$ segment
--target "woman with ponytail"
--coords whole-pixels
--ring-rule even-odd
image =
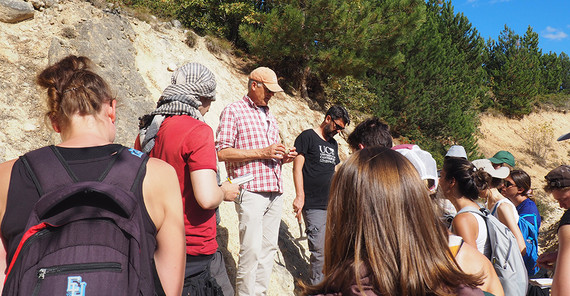
[[[181,196],[174,169],[163,161],[151,158],[145,163],[143,153],[113,143],[116,133],[115,123],[117,102],[108,85],[95,71],[89,58],[71,55],[48,67],[37,76],[37,84],[47,92],[47,102],[46,119],[56,133],[60,133],[61,141],[58,145],[38,149],[26,155],[46,155],[50,160],[58,158],[57,167],[49,167],[61,171],[62,164],[71,178],[78,182],[97,181],[110,170],[114,172],[131,170],[138,173],[131,190],[138,208],[142,209],[137,214],[140,222],[135,225],[142,230],[134,232],[143,237],[138,254],[128,254],[146,263],[148,273],[136,275],[151,281],[143,283],[139,282],[142,291],[153,291],[151,268],[153,258],[163,288],[167,295],[181,295],[185,258],[185,247]],[[7,251],[6,259],[9,264],[13,260],[20,241],[27,230],[26,224],[40,196],[37,180],[31,176],[31,172],[39,173],[34,168],[56,165],[41,158],[23,157],[0,164],[0,215],[2,240]],[[110,199],[85,193],[81,198],[93,200],[81,203],[99,204]],[[89,295],[100,295],[102,286],[81,284]],[[69,185],[67,176],[52,181],[62,182],[63,188]],[[128,163],[120,169],[112,170],[120,163]],[[7,291],[5,287],[3,295],[10,293],[15,294],[19,291]],[[84,258],[81,252],[75,256]],[[46,175],[43,168],[40,175]],[[27,163],[33,164],[31,170]]]
[[[477,211],[481,208],[476,202],[479,197],[480,192],[486,189],[489,181],[489,175],[483,171],[476,169],[474,165],[466,159],[457,157],[449,157],[444,160],[443,168],[440,175],[439,186],[444,195],[454,206],[458,213],[452,221],[452,232],[462,237],[466,243],[476,248],[488,258],[491,252],[487,229],[485,222],[481,216],[465,211],[469,209]]]

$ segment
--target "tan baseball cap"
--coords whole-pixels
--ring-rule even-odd
[[[249,79],[259,82],[263,83],[271,92],[282,92],[283,90],[278,83],[277,76],[275,72],[269,68],[265,67],[258,67],[249,74]]]

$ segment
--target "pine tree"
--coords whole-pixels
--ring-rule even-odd
[[[361,78],[368,70],[389,65],[395,65],[402,62],[401,49],[409,34],[415,30],[424,19],[424,6],[422,0],[357,0],[353,1],[337,0],[313,0],[311,1],[282,1],[274,6],[269,13],[259,14],[255,22],[240,25],[240,33],[251,49],[264,63],[274,65],[277,70],[288,74],[299,81],[299,87],[303,96],[308,97],[307,83],[313,74],[325,81],[330,76],[343,77],[349,75]]]
[[[504,29],[500,34],[497,42],[491,40],[487,45],[488,59],[485,63],[485,67],[490,77],[490,84],[495,100],[495,107],[506,115],[519,117],[530,113],[536,96],[538,94],[540,86],[541,67],[540,58],[541,52],[538,46],[538,34],[529,26],[525,34],[522,38],[505,25]]]
[[[477,149],[476,141],[477,121],[475,107],[484,95],[485,74],[481,67],[484,42],[467,18],[462,14],[455,14],[451,3],[432,0],[426,2],[426,21],[410,41],[405,51],[405,62],[388,72],[378,73],[375,83],[382,101],[389,101],[390,110],[394,113],[394,117],[387,118],[395,132],[419,141],[420,145],[441,158],[450,145],[458,143],[466,147],[468,151],[476,153]],[[385,114],[379,109],[378,115],[385,118]]]
[[[566,53],[562,52],[559,56],[559,62],[561,66],[561,87],[562,91],[566,93],[570,93],[570,58]]]
[[[554,53],[550,52],[550,53],[542,55],[540,59],[542,67],[541,83],[541,87],[540,89],[542,94],[551,94],[559,92],[562,84],[562,68],[559,57]]]

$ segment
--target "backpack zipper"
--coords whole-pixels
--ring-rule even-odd
[[[46,228],[39,231],[30,237],[23,243],[22,247],[18,253],[19,254],[14,254],[14,256],[12,259],[14,264],[11,269],[14,269],[21,264],[21,259],[22,261],[20,254],[27,250],[31,244],[31,243],[40,238],[47,235],[51,234],[51,231]],[[14,276],[12,272],[10,272],[7,277],[4,284],[8,284],[10,281]]]
[[[48,267],[38,269],[37,276],[38,279],[32,295],[37,296],[39,293],[42,283],[46,276],[49,276],[67,273],[78,272],[90,272],[103,271],[120,272],[122,271],[121,264],[116,262],[98,262],[96,263],[89,263],[71,264]]]

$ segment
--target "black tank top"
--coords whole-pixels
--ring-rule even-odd
[[[11,178],[8,191],[6,209],[1,225],[2,239],[7,252],[7,266],[9,266],[12,258],[25,231],[25,227],[28,219],[35,204],[39,198],[38,192],[21,159],[18,159],[14,164],[11,174]],[[73,172],[80,181],[95,181],[104,172],[113,156],[123,146],[116,144],[111,144],[103,146],[80,148],[68,148],[56,147],[67,162]],[[134,194],[140,200],[143,205],[145,221],[144,222],[144,230],[149,241],[149,246],[153,251],[156,247],[156,237],[157,230],[144,205],[144,200],[142,194],[142,183],[144,178],[140,178],[139,184],[135,184],[135,189]],[[143,177],[146,173],[146,166],[142,171]]]

